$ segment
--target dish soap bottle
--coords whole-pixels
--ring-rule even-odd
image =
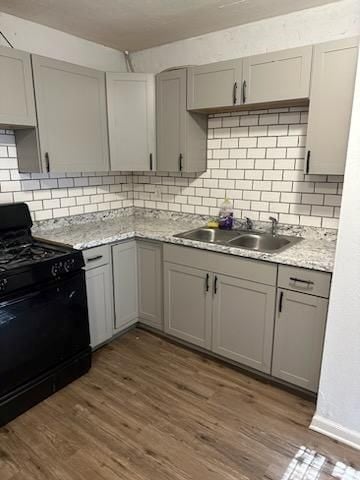
[[[219,228],[222,229],[227,230],[231,230],[233,226],[233,208],[232,203],[229,199],[225,198],[224,202],[220,205],[219,220]]]

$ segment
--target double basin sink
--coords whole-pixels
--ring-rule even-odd
[[[266,253],[278,253],[286,249],[302,240],[302,238],[298,237],[278,235],[273,235],[269,233],[249,230],[224,230],[208,228],[198,228],[193,230],[175,235],[177,237],[197,241],[221,245],[231,247],[235,247]]]

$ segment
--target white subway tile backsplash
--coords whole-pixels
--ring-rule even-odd
[[[234,212],[237,217],[247,216],[254,220],[268,220],[269,214],[279,218],[280,222],[331,228],[337,228],[340,209],[343,176],[307,175],[303,174],[307,124],[307,107],[292,107],[250,112],[245,111],[210,115],[208,122],[208,170],[202,174],[158,172],[148,172],[130,173],[112,172],[61,174],[18,174],[15,141],[11,131],[2,131],[0,135],[0,202],[25,201],[29,204],[34,220],[38,220],[132,206],[164,209],[209,215],[217,215],[219,207],[225,197],[231,198],[234,204]]]
[[[166,194],[161,194],[161,200],[167,209],[187,212],[196,213],[208,211],[212,215],[216,215],[220,204],[226,196],[234,201],[234,211],[237,216],[248,216],[253,219],[267,221],[270,214],[287,223],[337,228],[343,177],[304,175],[304,163],[307,123],[307,107],[292,107],[251,112],[238,112],[217,114],[209,117],[208,164],[208,171],[200,175],[186,174],[187,183],[179,188],[173,201],[167,201]],[[134,173],[133,178],[135,199],[142,202],[141,206],[152,208],[155,204],[146,198],[146,184],[155,179],[164,183],[165,179],[174,178],[172,174],[162,174]],[[199,182],[203,182],[204,191],[197,187],[194,193],[190,188]]]

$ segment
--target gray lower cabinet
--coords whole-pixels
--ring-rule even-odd
[[[20,172],[53,172],[57,173],[72,172],[100,172],[109,170],[108,136],[105,85],[105,73],[99,71],[36,55],[32,55],[32,61],[38,124],[38,129],[29,136],[29,132],[17,131],[16,136],[19,166]]]
[[[156,164],[155,112],[155,82],[154,75],[137,73],[106,73],[108,119],[109,125],[109,137],[111,170],[140,171],[155,170]]]
[[[114,320],[114,308],[113,289],[110,250],[110,246],[103,246],[94,248],[84,251],[83,255],[85,261],[86,281],[89,321],[91,346],[95,348],[111,339],[113,334]]]
[[[34,97],[33,82],[31,68],[31,62],[29,53],[6,47],[0,47],[0,124],[13,127],[22,126],[36,126],[36,118]]]
[[[208,349],[211,347],[211,313],[212,297],[210,289],[210,276],[208,272],[196,268],[165,262],[164,265],[164,328],[165,332],[195,345]]]
[[[243,59],[243,104],[249,104],[264,103],[308,98],[309,94],[311,70],[312,52],[312,46],[303,47],[283,50],[248,57]]]
[[[138,318],[140,322],[151,327],[161,330],[163,329],[163,319],[162,314],[163,310],[162,299],[162,244],[146,241],[137,241],[137,256],[138,278]]]
[[[311,391],[317,391],[319,379],[328,302],[327,299],[293,291],[278,289],[278,310],[276,316],[273,354],[272,375],[285,381]]]
[[[272,345],[273,339],[275,299],[276,291],[275,287],[261,284],[225,275],[214,274],[213,321],[213,341],[212,350],[216,353],[248,366],[269,374],[271,370]]]
[[[112,246],[113,279],[114,289],[115,319],[115,330],[119,331],[137,322],[138,314],[138,300],[137,277],[137,253],[135,240],[132,240]]]
[[[202,172],[206,170],[206,156],[207,116],[188,112],[187,107],[187,68],[180,68],[158,74],[156,78],[156,124],[157,146],[157,171],[194,172]]]
[[[353,97],[360,37],[356,37],[319,44],[314,47],[309,114],[307,136],[305,172],[311,174],[329,174],[340,175],[344,174],[349,132],[353,101]]]
[[[188,110],[214,109],[224,107],[240,105],[242,102],[241,93],[242,69],[242,59],[226,61],[192,67],[188,68],[188,79],[187,106]]]

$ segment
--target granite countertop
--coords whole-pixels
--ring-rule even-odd
[[[174,237],[174,235],[205,225],[206,221],[204,217],[156,211],[144,211],[138,208],[138,211],[130,210],[126,212],[122,211],[105,214],[92,214],[66,218],[48,222],[41,222],[33,227],[33,234],[42,239],[66,244],[80,250],[133,238],[140,238],[159,241],[186,246],[248,258],[257,259],[274,263],[294,266],[329,272],[333,270],[336,242],[336,231],[320,229],[286,226],[282,226],[278,233],[305,237],[302,241],[277,254],[262,253],[249,250],[207,243]]]

